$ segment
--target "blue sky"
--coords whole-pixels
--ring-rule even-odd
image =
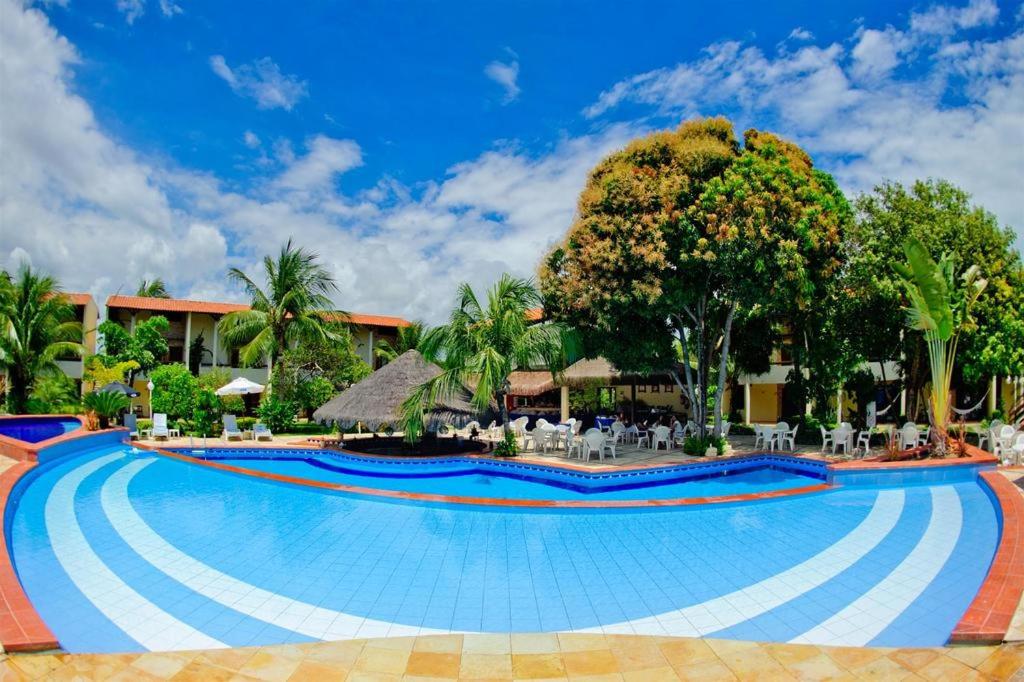
[[[350,309],[436,319],[448,307],[455,283],[463,279],[483,287],[504,270],[531,275],[541,255],[565,233],[588,167],[632,137],[701,114],[725,113],[743,127],[769,128],[798,141],[852,194],[887,178],[950,177],[1019,232],[1024,226],[1024,40],[1021,5],[987,0],[943,3],[657,3],[557,2],[306,3],[298,10],[280,3],[218,3],[177,0],[52,1],[35,6],[0,0],[0,55],[9,94],[0,105],[0,144],[10,151],[0,168],[0,262],[26,259],[57,274],[68,287],[100,295],[133,288],[139,278],[164,276],[177,296],[236,298],[222,275],[228,264],[248,268],[290,236],[322,253],[343,287],[338,304]]]

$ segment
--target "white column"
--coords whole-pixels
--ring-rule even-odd
[[[906,415],[907,407],[907,389],[903,388],[900,393],[900,415]]]
[[[220,350],[218,339],[218,323],[219,319],[216,317],[212,317],[213,321],[213,341],[212,339],[213,347],[212,351],[213,353],[212,365],[215,370],[218,366],[218,358]]]
[[[744,384],[744,415],[745,423],[749,424],[752,423],[751,416],[751,386],[749,382]]]
[[[374,366],[373,357],[374,359],[374,334],[372,328],[368,330],[367,360],[367,362],[372,369]]]
[[[843,410],[842,408],[843,392],[841,388],[837,390],[837,423],[842,422]]]
[[[191,334],[191,327],[192,315],[190,311],[186,312],[185,329],[185,343],[183,351],[184,363],[186,367],[190,367],[190,356]]]
[[[570,417],[569,392],[569,386],[562,386],[560,389],[560,422],[566,422]]]
[[[987,414],[983,416],[987,419],[990,414],[996,410],[999,387],[998,376],[993,376],[991,380],[989,393],[987,403]]]

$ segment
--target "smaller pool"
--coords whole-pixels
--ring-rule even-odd
[[[73,417],[45,416],[17,416],[0,418],[0,435],[25,442],[32,443],[37,443],[74,431],[82,426],[81,421]]]
[[[823,484],[828,476],[824,464],[772,455],[629,471],[593,473],[564,470],[518,462],[458,457],[423,459],[377,459],[341,453],[323,453],[305,450],[265,449],[255,450],[211,449],[204,452],[179,450],[183,454],[255,471],[357,487],[400,492],[476,498],[526,500],[667,500],[729,496],[796,489]]]

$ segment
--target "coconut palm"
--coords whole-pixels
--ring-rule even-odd
[[[49,276],[38,274],[25,264],[13,278],[6,272],[0,273],[0,366],[6,370],[8,386],[7,400],[9,412],[20,413],[25,411],[28,398],[38,377],[57,374],[61,371],[56,361],[60,356],[81,356],[84,351],[82,326],[76,319],[74,306],[62,295],[55,279]]]
[[[229,279],[241,284],[251,298],[251,309],[228,313],[220,320],[218,330],[227,345],[238,349],[241,362],[245,365],[254,365],[267,360],[273,366],[284,350],[304,340],[334,340],[335,334],[330,330],[329,317],[345,317],[344,313],[331,313],[332,303],[329,295],[337,291],[336,283],[326,268],[319,263],[317,254],[295,246],[289,238],[276,259],[266,256],[263,261],[266,289],[262,288],[240,269],[234,267],[228,272]]]
[[[545,365],[555,374],[565,366],[565,329],[557,323],[534,323],[529,312],[541,307],[541,298],[532,281],[505,275],[488,291],[486,303],[482,304],[470,286],[464,282],[458,289],[458,303],[447,323],[428,332],[420,344],[420,350],[429,360],[440,361],[443,371],[416,389],[403,406],[405,418],[403,426],[408,440],[416,440],[423,432],[423,414],[440,401],[452,398],[467,386],[472,390],[474,406],[483,412],[494,401],[500,410],[507,440],[510,428],[505,398],[510,389],[509,375],[515,370]]]
[[[161,298],[171,298],[164,282],[161,278],[157,278],[151,281],[143,279],[140,283],[136,292],[136,296],[142,297]]]
[[[375,347],[375,355],[385,363],[390,362],[409,350],[419,350],[420,344],[428,330],[424,323],[415,320],[410,325],[398,328],[394,343],[387,339],[380,340]]]
[[[931,374],[931,387],[928,395],[929,415],[936,454],[945,454],[951,407],[950,386],[953,374],[958,340],[963,327],[972,323],[971,309],[987,285],[987,281],[979,276],[979,268],[973,264],[964,271],[957,283],[954,260],[946,254],[936,263],[919,240],[911,239],[904,246],[907,264],[894,264],[910,304],[906,307],[908,328],[923,332],[929,357]]]

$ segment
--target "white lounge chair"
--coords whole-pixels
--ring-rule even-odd
[[[253,435],[255,440],[260,441],[273,441],[273,435],[270,429],[264,424],[260,423],[256,423],[253,428]]]
[[[222,437],[225,441],[229,441],[233,439],[242,440],[242,434],[237,425],[237,421],[235,415],[231,414],[222,414],[223,430]]]
[[[171,435],[167,425],[167,415],[164,413],[155,413],[153,416],[153,423],[151,433],[154,439],[166,439]]]

